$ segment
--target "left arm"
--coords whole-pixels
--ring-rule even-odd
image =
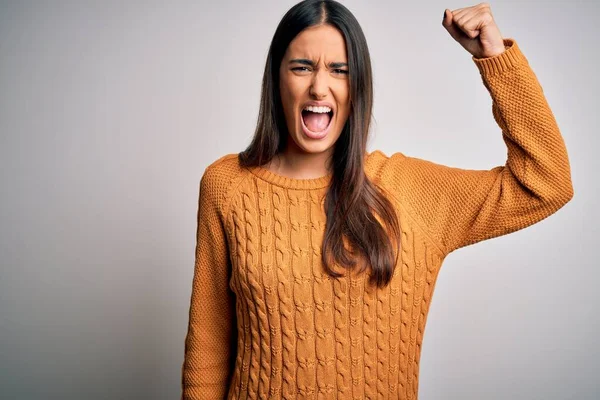
[[[451,35],[470,53],[492,98],[493,117],[502,131],[502,136],[507,147],[507,159],[505,165],[486,170],[469,170],[450,167],[396,153],[388,159],[385,174],[391,183],[392,190],[402,201],[424,229],[445,254],[461,247],[522,229],[543,219],[557,211],[574,196],[569,161],[564,141],[540,84],[514,39],[502,39],[485,2],[476,6],[445,13],[444,25]]]
[[[419,221],[421,226],[446,254],[458,248],[525,228],[553,214],[573,197],[570,165],[565,144],[552,112],[545,98],[540,84],[514,39],[504,39],[507,50],[496,56],[483,59],[473,59],[480,71],[483,83],[491,95],[493,116],[502,132],[502,136],[507,148],[507,159],[505,165],[495,167],[489,170],[473,170],[450,167],[414,157],[409,157],[399,152],[391,155],[385,166],[385,179],[391,182],[392,192],[397,195]]]

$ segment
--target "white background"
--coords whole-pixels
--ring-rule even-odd
[[[224,154],[241,152],[251,140],[257,117],[261,80],[268,47],[278,22],[294,1],[114,2],[0,1],[0,397],[8,399],[178,399],[193,270],[198,184],[205,167]],[[599,128],[599,3],[594,1],[498,1],[490,3],[503,36],[515,38],[539,79],[565,139],[571,162],[575,196],[560,212],[524,230],[458,250],[447,258],[439,275],[425,333],[421,362],[419,397],[424,400],[461,399],[596,399],[600,395],[598,264]],[[491,113],[491,99],[470,56],[441,26],[442,10],[471,6],[472,2],[342,1],[360,21],[370,46],[375,82],[375,121],[368,151],[396,152],[466,169],[488,169],[505,163],[506,148]]]

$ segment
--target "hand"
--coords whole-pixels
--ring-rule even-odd
[[[489,4],[484,2],[471,7],[461,8],[452,11],[445,9],[442,24],[454,39],[476,58],[484,58],[496,56],[505,51],[503,38],[493,18]]]

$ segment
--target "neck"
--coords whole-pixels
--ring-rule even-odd
[[[272,171],[278,174],[295,179],[312,179],[322,177],[331,173],[329,166],[329,158],[332,156],[333,148],[329,149],[325,152],[313,153],[306,152],[296,147],[290,146],[288,141],[288,145],[284,151],[277,154],[269,164],[268,168]]]

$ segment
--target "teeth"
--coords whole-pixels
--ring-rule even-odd
[[[318,106],[308,106],[303,109],[306,110],[317,113],[326,113],[331,112],[331,108],[326,106],[316,107]]]

